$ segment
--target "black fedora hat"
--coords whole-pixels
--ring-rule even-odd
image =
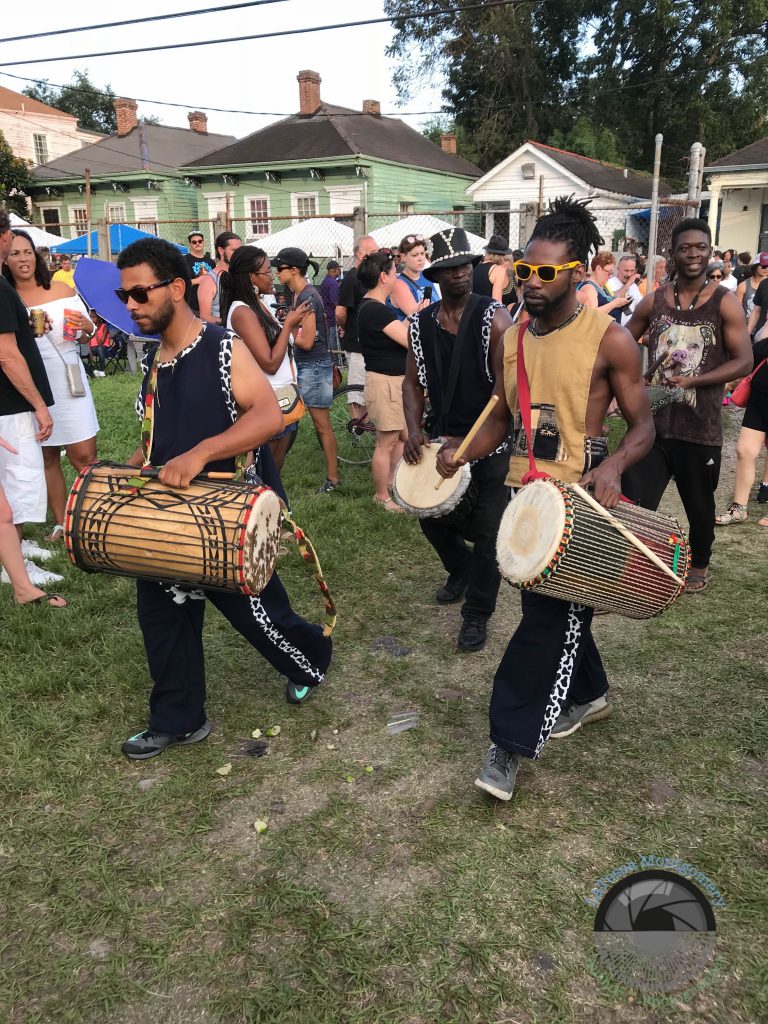
[[[513,251],[509,246],[508,238],[494,233],[490,238],[485,248],[485,252],[489,254],[502,255],[511,255]]]
[[[466,264],[476,265],[483,259],[481,255],[472,253],[466,233],[462,228],[447,228],[430,237],[431,253],[431,265],[423,270],[424,276],[431,281],[436,281],[435,276],[439,271]]]

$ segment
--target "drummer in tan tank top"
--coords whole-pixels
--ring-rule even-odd
[[[521,261],[515,264],[530,322],[522,343],[531,396],[532,441],[538,469],[559,479],[593,487],[596,499],[608,509],[619,502],[621,472],[644,456],[653,445],[654,427],[642,375],[638,346],[628,332],[603,313],[580,306],[575,292],[584,275],[589,252],[604,243],[586,204],[562,198],[551,203],[549,212],[539,219]],[[611,712],[605,697],[609,685],[591,631],[593,608],[523,590],[522,619],[495,674],[490,708],[491,746],[475,784],[499,799],[511,799],[520,757],[536,758],[548,736],[565,737],[588,721],[604,718]],[[514,448],[507,482],[518,488],[529,465],[520,422],[516,378],[518,326],[507,331],[496,369],[496,407],[458,464],[479,458],[494,450],[505,436],[515,413]],[[629,426],[614,455],[601,446],[603,419],[614,396]],[[438,470],[447,477],[456,471],[449,448],[438,457]]]

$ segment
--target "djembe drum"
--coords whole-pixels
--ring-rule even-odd
[[[197,477],[184,489],[171,489],[156,479],[140,477],[137,469],[101,461],[89,466],[75,479],[66,507],[65,540],[70,560],[83,571],[107,573],[253,595],[261,593],[273,573],[278,550],[282,507],[279,498],[269,487]]]
[[[541,478],[521,488],[507,507],[501,522],[497,542],[497,558],[501,573],[513,586],[633,618],[648,618],[659,614],[673,603],[684,589],[690,566],[690,553],[687,539],[674,518],[625,502],[609,512],[598,505],[593,498],[579,487]]]
[[[472,512],[477,496],[477,489],[471,478],[471,467],[466,463],[451,479],[444,479],[438,473],[436,467],[437,454],[443,445],[438,441],[421,447],[422,459],[418,464],[412,465],[401,459],[395,470],[393,478],[393,499],[405,510],[420,518],[450,517],[451,522],[460,522]]]

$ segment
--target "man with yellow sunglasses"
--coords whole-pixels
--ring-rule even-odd
[[[497,447],[512,425],[513,448],[507,484],[519,488],[529,467],[517,385],[517,350],[520,330],[530,394],[532,449],[539,470],[561,480],[593,487],[596,499],[610,509],[619,503],[621,472],[644,456],[653,445],[654,427],[642,375],[639,350],[631,335],[604,312],[580,305],[576,294],[590,251],[603,243],[587,205],[565,197],[552,201],[549,212],[538,220],[523,257],[515,264],[529,321],[507,330],[496,368],[496,407],[458,464],[481,458]],[[490,707],[490,747],[475,784],[501,801],[512,797],[520,757],[537,758],[548,736],[567,737],[583,724],[608,717],[608,680],[590,630],[594,609],[529,591],[522,591],[522,619],[495,674]],[[605,414],[614,394],[629,427],[616,452],[609,456],[602,430]],[[451,453],[461,439],[452,439],[438,458],[438,469],[444,477],[456,472]]]

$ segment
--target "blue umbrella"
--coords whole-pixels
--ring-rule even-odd
[[[81,258],[76,264],[74,276],[76,288],[89,308],[95,310],[106,322],[128,334],[139,334],[127,308],[116,296],[115,290],[121,286],[121,273],[113,263],[96,259]],[[158,336],[141,335],[149,340]]]
[[[130,244],[140,239],[147,238],[155,238],[155,235],[124,224],[110,224],[109,228],[110,248],[113,254],[119,253]],[[51,248],[51,253],[62,254],[83,255],[88,253],[88,236],[85,234],[77,238],[69,240]],[[98,233],[94,229],[91,233],[91,249],[92,255],[98,253]],[[171,242],[183,252],[188,251],[184,246]],[[107,254],[103,253],[101,257],[106,258]]]

